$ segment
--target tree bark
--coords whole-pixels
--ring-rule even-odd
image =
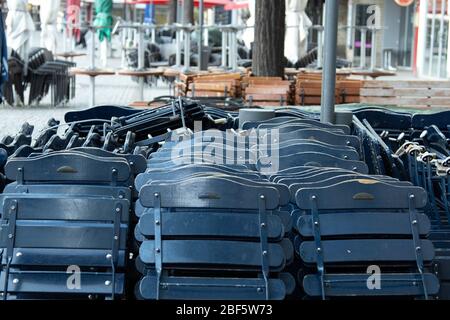
[[[169,25],[173,24],[177,22],[177,14],[178,4],[178,0],[169,0],[168,13],[167,22]]]
[[[255,39],[253,47],[253,74],[257,76],[276,77],[284,77],[284,51],[285,29],[285,0],[256,0],[255,17]]]
[[[183,24],[190,24],[194,25],[194,0],[183,0]]]

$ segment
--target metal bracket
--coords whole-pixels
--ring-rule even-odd
[[[441,224],[441,221],[439,211],[436,202],[435,194],[433,186],[432,177],[432,171],[431,162],[427,160],[426,165],[426,172],[427,192],[429,196],[432,208],[432,210],[436,219],[437,219],[439,224]]]
[[[155,238],[155,266],[157,283],[156,284],[156,300],[159,300],[160,294],[160,283],[162,271],[162,230],[161,207],[161,197],[159,193],[154,193],[154,216]]]
[[[418,219],[414,201],[415,201],[415,197],[412,193],[409,196],[409,212],[410,216],[411,228],[416,259],[417,267],[419,272],[421,276],[425,299],[428,300],[428,294],[424,274],[424,267],[422,251],[420,240],[419,232]]]
[[[17,200],[13,200],[9,209],[10,213],[9,220],[7,248],[6,249],[6,255],[7,263],[5,273],[5,277],[3,289],[3,300],[7,299],[9,276],[10,268],[12,261],[13,254],[15,242],[16,225],[17,213],[17,208],[18,204]]]
[[[121,204],[117,204],[115,208],[114,216],[113,237],[112,244],[112,248],[110,260],[111,260],[112,278],[112,294],[111,296],[114,301],[115,293],[115,267],[117,263],[120,239],[120,228],[122,212],[123,208]]]
[[[258,199],[259,216],[260,230],[261,255],[262,273],[264,278],[266,294],[266,300],[269,300],[269,261],[268,254],[269,256],[268,247],[268,232],[266,204],[266,198],[264,194],[259,194]]]
[[[321,285],[321,295],[323,300],[327,299],[326,298],[325,289],[325,271],[323,253],[323,249],[321,241],[320,221],[318,209],[317,204],[317,196],[312,195],[310,200],[311,200],[312,227],[313,229],[314,238],[316,249],[317,265],[317,269],[319,274]]]
[[[450,211],[448,199],[447,185],[449,177],[442,177],[441,175],[440,179],[440,183],[441,193],[440,191],[441,196],[441,200],[443,204],[448,221],[450,221]]]

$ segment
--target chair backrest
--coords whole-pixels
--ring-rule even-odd
[[[126,182],[129,178],[131,173],[131,169],[127,161],[122,158],[103,158],[85,154],[66,152],[53,153],[31,158],[13,158],[6,164],[5,169],[6,175],[10,180],[28,184],[37,183],[61,183],[74,184],[78,183],[87,184],[110,184]]]
[[[409,209],[410,203],[410,197],[413,196],[415,208],[422,208],[426,206],[427,202],[427,194],[423,188],[412,186],[397,186],[384,182],[372,179],[357,179],[338,183],[330,186],[315,188],[299,189],[296,194],[296,203],[299,208],[307,210],[311,210],[311,200],[314,200],[318,209],[328,210],[353,209]]]
[[[274,210],[279,206],[280,200],[280,194],[276,187],[268,186],[247,185],[221,177],[200,177],[174,183],[144,185],[140,192],[140,200],[143,206],[148,207],[155,207],[155,195],[158,194],[161,202],[161,207],[172,208],[205,208],[255,210],[259,209],[259,200],[263,195],[265,202],[265,207],[269,210]]]

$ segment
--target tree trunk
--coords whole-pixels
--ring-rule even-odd
[[[285,29],[285,0],[256,0],[255,17],[255,39],[253,49],[253,74],[257,76],[276,77],[284,77],[284,51]]]
[[[178,0],[169,0],[168,15],[167,22],[169,25],[173,24],[177,22],[177,14],[178,4]]]
[[[190,24],[194,25],[194,0],[183,0],[183,24]]]

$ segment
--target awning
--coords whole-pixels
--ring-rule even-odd
[[[130,4],[148,4],[163,5],[167,5],[169,1],[167,0],[125,0],[124,4],[125,3]],[[207,8],[211,8],[217,6],[224,6],[228,5],[232,1],[228,0],[204,0],[204,7]],[[199,0],[194,0],[194,4],[197,8],[199,5]]]
[[[248,9],[249,7],[249,2],[246,0],[236,0],[232,1],[232,0],[226,5],[225,5],[224,9],[228,11],[233,10],[244,9]]]

